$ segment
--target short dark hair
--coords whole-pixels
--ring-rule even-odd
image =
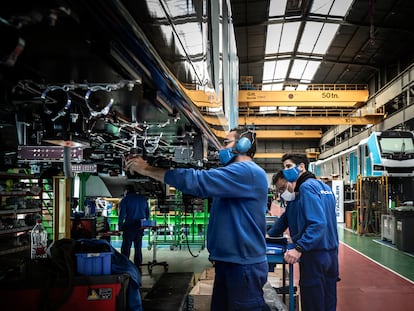
[[[253,158],[256,152],[257,145],[256,134],[253,130],[247,127],[238,127],[230,130],[230,132],[236,131],[236,139],[238,140],[243,137],[245,137],[249,139],[251,143],[251,147],[250,148],[245,154]]]
[[[281,179],[285,179],[285,177],[283,173],[283,170],[280,170],[276,172],[272,177],[272,185],[275,186],[277,182]]]
[[[286,161],[287,160],[291,160],[294,164],[298,165],[301,163],[303,163],[305,165],[305,169],[308,170],[309,161],[305,153],[287,153],[282,156],[282,163]]]

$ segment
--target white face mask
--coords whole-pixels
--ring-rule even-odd
[[[286,189],[281,195],[281,198],[287,202],[295,200],[295,192],[291,192]]]

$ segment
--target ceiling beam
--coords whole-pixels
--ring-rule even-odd
[[[245,90],[239,90],[239,106],[245,105],[264,106],[306,106],[304,107],[319,106],[326,107],[326,106],[349,107],[354,106],[360,102],[366,102],[368,99],[369,93],[367,89],[361,90],[337,90],[324,89],[320,90],[292,91],[267,91]]]
[[[325,116],[283,116],[279,117],[275,116],[240,116],[238,123],[240,125],[251,124],[263,126],[301,126],[324,125],[361,125],[376,124],[382,121],[386,115],[383,114],[374,114],[358,117],[343,117],[337,116],[333,117]],[[208,124],[215,126],[221,126],[224,124],[222,119],[214,116],[208,116],[204,115],[203,117]]]
[[[239,124],[252,124],[264,126],[267,125],[288,125],[292,126],[299,125],[305,126],[314,125],[361,125],[376,124],[380,122],[384,119],[384,114],[375,114],[371,115],[357,117],[342,117],[338,116],[334,117],[324,116],[291,116],[273,117],[269,116],[259,117],[254,116],[244,117],[239,117]]]
[[[256,152],[254,158],[257,159],[281,159],[285,153],[269,152],[259,153],[261,152]],[[308,159],[316,159],[318,158],[320,153],[318,152],[312,152],[306,151],[306,156],[307,154]]]
[[[368,89],[357,89],[351,85],[321,85],[321,89],[315,89],[303,91],[270,91],[248,90],[239,90],[238,94],[239,106],[243,106],[256,107],[265,106],[269,107],[274,106],[322,107],[353,107],[362,102],[366,102],[369,95]],[[190,90],[183,88],[185,93],[188,95],[197,107],[219,108],[222,107],[221,101],[214,92],[206,92],[202,90]]]
[[[265,140],[272,139],[320,139],[322,136],[322,130],[255,130],[256,136],[259,139],[267,139]],[[228,132],[212,129],[216,136],[220,138],[225,138]]]

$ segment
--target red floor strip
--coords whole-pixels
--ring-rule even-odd
[[[340,243],[339,252],[339,258],[340,274],[341,280],[338,284],[338,304],[337,311],[369,310],[382,311],[396,310],[397,311],[410,311],[414,310],[414,284],[394,273],[357,252],[343,243]]]

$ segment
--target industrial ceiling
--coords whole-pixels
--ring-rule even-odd
[[[230,0],[239,61],[240,85],[248,81],[254,90],[307,90],[310,84],[323,85],[329,84],[344,85],[352,84],[365,85],[371,96],[412,64],[414,60],[414,27],[410,17],[414,9],[414,1],[407,0]],[[280,153],[306,150],[319,151],[321,140],[313,138],[302,139],[279,138],[262,140],[263,157],[256,160],[269,172],[280,168]],[[293,121],[287,126],[275,118],[274,125],[258,129],[271,130],[296,132],[320,130],[323,136],[336,127],[325,123],[317,124],[317,119],[308,114],[309,125]],[[366,125],[356,126],[348,131],[356,133],[372,125],[369,121]],[[396,111],[383,107],[384,117]],[[326,112],[332,113],[337,107],[326,105]],[[404,124],[410,129],[414,124],[413,118]],[[339,139],[344,140],[352,134],[344,132]],[[328,142],[331,147],[337,140]],[[313,155],[318,157],[318,152]]]
[[[14,163],[17,154],[9,151],[19,145],[59,144],[69,140],[93,147],[93,152],[83,156],[98,164],[98,170],[110,174],[122,174],[122,157],[136,146],[161,165],[170,166],[172,161],[177,165],[203,167],[213,165],[220,145],[218,132],[223,133],[226,128],[221,123],[215,129],[181,87],[188,83],[194,87],[209,86],[216,94],[237,92],[237,85],[226,85],[227,89],[219,89],[231,79],[221,76],[226,71],[219,67],[224,59],[220,45],[219,23],[225,21],[223,8],[229,4],[234,27],[240,85],[249,80],[255,90],[304,90],[311,84],[366,84],[372,94],[410,65],[414,59],[414,33],[410,18],[414,2],[409,0],[233,0],[226,1],[202,0],[148,0],[144,1],[124,0],[51,0],[40,2],[18,0],[11,3],[2,1],[0,13],[0,31],[5,42],[0,46],[0,137],[4,143],[0,148],[3,163]],[[259,140],[258,163],[271,172],[277,168],[276,157],[265,159],[273,153],[319,149],[319,137],[290,139],[287,131],[327,132],[330,124],[283,124],[276,119],[272,124],[258,125],[255,130],[268,136]],[[218,100],[217,120],[232,109]],[[223,14],[220,19],[212,13]]]
[[[240,76],[253,76],[253,83],[262,84],[264,62],[283,59],[291,61],[284,81],[284,85],[293,85],[301,83],[300,79],[290,77],[294,60],[315,61],[321,61],[310,82],[320,84],[366,84],[373,78],[377,79],[376,83],[383,83],[392,75],[412,63],[414,56],[414,27],[411,19],[414,8],[414,2],[409,0],[358,0],[352,1],[331,0],[231,0],[231,5],[239,62]],[[307,38],[303,37],[306,24],[311,22],[317,27],[317,23],[340,25],[327,49],[325,54],[312,53],[302,53],[300,47]],[[299,23],[298,30],[291,38],[294,42],[290,51],[270,54],[265,54],[268,26],[278,24],[282,25],[282,29],[293,23]],[[341,18],[335,8],[345,2],[350,2],[349,10]],[[269,10],[271,6],[278,6],[285,10],[284,15],[274,16],[269,16]],[[387,71],[389,76],[380,76]],[[323,11],[328,13],[319,14]]]

